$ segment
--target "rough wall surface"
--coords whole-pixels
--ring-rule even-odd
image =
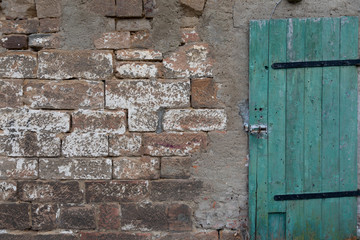
[[[247,186],[248,156],[247,137],[241,126],[247,121],[248,77],[248,20],[270,18],[278,0],[33,0],[0,0],[0,180],[0,239],[161,239],[165,240],[178,239],[247,239]],[[360,15],[360,2],[351,0],[304,0],[294,5],[283,0],[272,16],[276,18]]]

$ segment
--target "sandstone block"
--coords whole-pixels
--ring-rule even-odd
[[[39,33],[54,33],[60,31],[60,19],[58,18],[44,18],[39,20]]]
[[[119,17],[142,17],[143,11],[143,4],[142,0],[116,0],[116,16]]]
[[[154,50],[133,49],[132,49],[127,49],[129,50],[120,50],[116,51],[116,58],[117,60],[128,61],[161,61],[162,59],[162,53],[158,51]]]
[[[158,158],[153,158],[144,156],[142,157],[125,157],[117,158],[113,159],[113,175],[114,179],[130,180],[137,179],[159,179],[160,175],[159,171],[160,167],[160,162]]]
[[[130,240],[151,240],[153,239],[151,233],[139,233],[119,232],[111,233],[107,232],[81,232],[80,234],[81,240],[100,240],[98,239],[105,240],[123,239]]]
[[[0,201],[16,201],[17,199],[17,183],[14,181],[0,181]]]
[[[111,179],[112,171],[112,163],[111,159],[54,159],[51,158],[47,159],[39,159],[39,177],[42,179]]]
[[[0,228],[3,229],[20,230],[24,230],[30,227],[30,219],[29,212],[30,204],[28,203],[10,203],[8,204],[0,204]]]
[[[27,20],[1,20],[0,23],[0,28],[2,33],[7,34],[30,34],[38,32],[39,20],[35,19],[29,19]]]
[[[57,228],[56,213],[58,212],[59,208],[57,204],[40,204],[34,203],[36,204],[32,204],[31,209],[32,229],[35,230],[42,230],[40,231],[48,230],[52,230]]]
[[[153,44],[151,34],[149,30],[141,30],[143,31],[132,32],[130,37],[131,43],[131,48],[151,48]]]
[[[61,12],[62,14],[61,7],[61,1],[55,0],[35,0],[37,13],[38,18],[57,17],[61,17]]]
[[[36,179],[38,175],[38,163],[37,159],[12,158],[10,158],[0,157],[0,179]]]
[[[37,58],[36,53],[28,52],[5,52],[0,54],[0,77],[9,78],[36,78]]]
[[[132,134],[118,135],[110,135],[109,138],[109,155],[112,156],[137,156],[142,154],[142,136],[141,134],[131,133]]]
[[[57,233],[48,233],[48,232],[36,234],[37,235],[26,233],[19,234],[9,233],[0,233],[0,238],[3,240],[25,240],[23,239],[30,240],[78,240],[78,237],[72,233],[64,231],[66,233],[55,234]]]
[[[62,147],[62,152],[64,156],[69,157],[93,157],[108,156],[108,139],[105,134],[91,133],[76,133],[76,132],[67,136],[64,140]]]
[[[91,11],[99,15],[104,16],[115,16],[115,1],[113,0],[90,0],[88,5],[90,10]]]
[[[59,48],[60,46],[60,35],[56,34],[33,34],[29,36],[29,45],[30,47],[38,50],[43,49],[52,49]]]
[[[129,131],[140,132],[151,132],[156,131],[159,120],[158,114],[157,113],[157,109],[153,109],[153,107],[145,106],[141,107],[134,107],[129,109],[128,114],[128,118]]]
[[[58,109],[77,109],[81,108],[86,109],[100,109],[104,107],[104,86],[103,82],[95,81],[70,80],[62,81],[31,81],[25,81],[24,85],[25,93],[25,103],[29,105],[33,108]]]
[[[22,106],[23,93],[23,89],[22,84],[23,86],[23,80],[18,79],[4,80],[0,79],[0,108],[8,108],[6,107],[13,108],[17,108]]]
[[[181,3],[186,6],[196,11],[201,12],[202,12],[205,4],[205,0],[180,0]]]
[[[208,230],[210,231],[203,231],[188,233],[170,233],[160,238],[159,240],[218,240],[218,232],[213,230]]]
[[[202,182],[198,181],[190,180],[164,180],[160,181],[150,181],[150,199],[153,201],[190,201],[197,197],[200,193],[203,186]]]
[[[104,79],[111,76],[113,72],[113,57],[111,52],[107,51],[99,51],[83,50],[73,51],[55,50],[53,51],[40,51],[38,54],[39,58],[38,75],[40,79],[58,79],[81,78],[93,80],[96,79]]]
[[[192,211],[190,207],[184,204],[173,204],[168,207],[168,208],[167,212],[169,224],[169,230],[172,231],[192,231],[192,221],[191,219],[192,215]]]
[[[5,15],[8,19],[13,19],[20,18],[18,19],[27,18],[33,18],[37,16],[36,13],[35,3],[34,0],[2,0],[1,5],[2,10]]]
[[[60,227],[64,229],[95,229],[96,227],[95,212],[95,208],[92,206],[65,206],[67,207],[62,207],[60,211]]]
[[[116,230],[120,228],[120,221],[121,217],[120,212],[120,205],[119,205],[115,203],[114,204],[108,203],[110,204],[101,204],[99,207],[99,219],[98,224],[100,229],[107,230]]]
[[[103,33],[100,38],[96,39],[95,38],[94,44],[97,49],[116,49],[129,48],[130,46],[130,32],[128,31],[124,31],[122,32],[115,32]]]
[[[117,62],[116,65],[116,76],[119,78],[158,78],[162,76],[162,64],[160,63],[151,63],[129,62]]]
[[[7,49],[19,50],[23,49],[27,49],[28,45],[28,39],[26,35],[7,35],[2,37],[1,42],[2,47],[6,48]]]
[[[133,31],[133,32],[137,31],[146,30],[150,30],[151,28],[150,22],[148,20],[144,19],[121,19],[116,22],[116,30],[119,31]]]
[[[191,159],[186,157],[163,157],[161,160],[161,178],[180,179],[185,179],[190,177]]]
[[[192,94],[191,103],[192,107],[197,108],[212,108],[220,105],[220,102],[217,97],[218,87],[213,79],[206,78],[204,79],[193,79],[192,81],[191,90]]]

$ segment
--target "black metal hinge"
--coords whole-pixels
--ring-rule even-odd
[[[272,66],[273,69],[280,69],[299,68],[304,68],[323,67],[327,67],[346,66],[360,66],[360,59],[350,59],[348,60],[338,60],[318,61],[311,61],[297,62],[277,63],[273,63]]]
[[[296,200],[302,200],[315,199],[334,198],[353,197],[355,197],[360,196],[360,190],[355,190],[357,191],[350,191],[334,192],[314,193],[293,194],[279,195],[275,195],[274,198],[275,201],[279,201]]]

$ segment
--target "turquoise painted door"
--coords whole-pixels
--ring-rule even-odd
[[[250,162],[249,167],[249,211],[251,239],[355,239],[357,210],[356,197],[279,201],[274,201],[274,195],[350,191],[357,190],[357,70],[355,66],[314,68],[272,69],[271,64],[278,62],[290,62],[353,59],[358,58],[358,17],[335,18],[268,20],[250,21],[250,61],[249,65],[250,97],[250,125],[267,125],[267,133],[249,135]]]

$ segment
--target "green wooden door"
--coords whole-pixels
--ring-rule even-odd
[[[277,62],[287,62],[354,59],[358,58],[358,17],[342,17],[336,18],[270,20],[251,21],[250,26],[250,61],[249,65],[250,95],[250,125],[267,125],[267,134],[249,134],[250,163],[249,168],[249,211],[251,239],[347,239],[356,237],[356,224],[357,206],[355,197],[284,201],[274,201],[274,195],[347,191],[357,190],[357,70],[355,66],[345,67],[299,68],[274,70],[270,64]]]

